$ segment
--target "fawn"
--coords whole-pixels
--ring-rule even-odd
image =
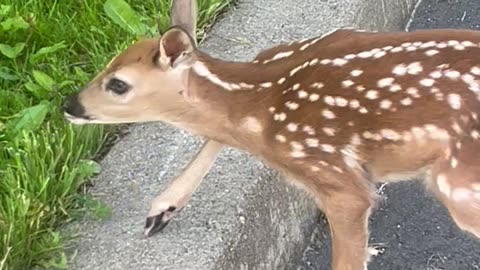
[[[323,36],[280,45],[260,52],[252,62],[221,61],[197,49],[195,40],[197,5],[194,0],[173,0],[170,29],[159,38],[139,41],[111,61],[107,67],[81,91],[68,97],[63,107],[66,119],[75,124],[106,124],[160,121],[207,138],[205,144],[183,172],[153,202],[145,224],[147,237],[161,230],[186,204],[214,162],[218,152],[226,145],[247,151],[281,172],[293,183],[309,193],[328,218],[332,239],[332,268],[336,270],[366,270],[370,255],[368,245],[368,218],[375,203],[375,184],[424,177],[426,186],[445,206],[460,229],[480,238],[480,166],[475,163],[480,156],[479,130],[480,96],[480,32],[464,30],[425,30],[408,33],[381,33],[350,30],[338,30]]]

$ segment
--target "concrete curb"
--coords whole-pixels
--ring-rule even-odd
[[[97,178],[92,193],[113,208],[113,218],[103,222],[88,220],[74,226],[82,235],[77,244],[78,254],[72,269],[183,269],[293,269],[300,259],[313,230],[318,212],[312,201],[294,187],[289,186],[276,174],[246,153],[233,149],[224,150],[189,205],[170,223],[164,232],[149,239],[142,236],[144,221],[149,207],[149,203],[186,164],[199,145],[198,139],[162,124],[134,125],[127,136],[115,146],[102,162],[103,171]],[[201,47],[212,55],[226,59],[248,60],[261,50],[279,43],[323,34],[335,28],[346,27],[360,27],[365,29],[398,30],[404,26],[417,0],[346,0],[338,1],[298,0],[293,6],[291,0],[273,0],[253,1],[239,0],[237,7],[226,14],[214,27]]]

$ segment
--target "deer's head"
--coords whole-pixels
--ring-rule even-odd
[[[171,28],[158,39],[148,39],[137,42],[124,51],[110,62],[103,71],[78,92],[68,97],[63,107],[65,117],[74,124],[100,123],[104,124],[141,122],[162,120],[164,116],[188,105],[181,94],[188,85],[188,66],[194,62],[196,46],[196,29],[197,7],[196,0],[182,0],[172,2]]]

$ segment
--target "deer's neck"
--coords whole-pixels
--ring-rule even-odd
[[[189,111],[191,121],[187,124],[187,128],[197,133],[214,139],[222,134],[227,137],[221,139],[222,142],[239,147],[253,139],[257,140],[263,138],[264,131],[272,117],[269,109],[275,101],[275,96],[278,96],[277,81],[277,72],[274,67],[267,69],[258,64],[245,62],[230,62],[212,58],[205,54],[199,53],[196,61],[188,72],[187,86],[188,90],[187,99],[192,107]]]

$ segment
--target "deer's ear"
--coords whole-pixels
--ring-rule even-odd
[[[173,27],[168,30],[160,39],[158,59],[159,64],[164,68],[178,68],[183,66],[188,67],[193,61],[193,54],[192,54],[195,49],[195,43],[193,39],[186,31],[182,29],[177,27]]]
[[[171,13],[171,17],[170,26],[178,26],[185,30],[195,41],[196,39],[197,15],[197,0],[173,0],[172,4]]]

